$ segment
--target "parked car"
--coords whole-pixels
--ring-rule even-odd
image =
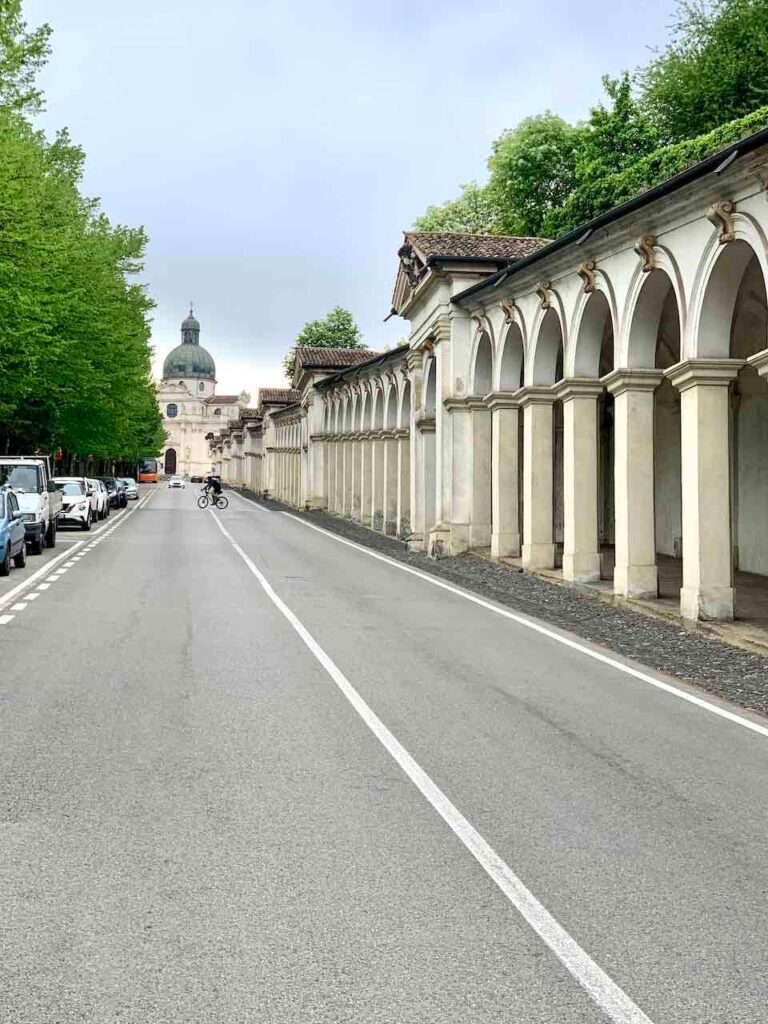
[[[118,481],[124,485],[126,493],[126,498],[129,500],[138,500],[139,496],[139,489],[136,480],[132,478],[118,478]]]
[[[126,508],[128,499],[125,485],[120,478],[115,478],[116,486],[118,490],[119,499],[121,508]]]
[[[92,521],[99,519],[98,512],[99,499],[97,491],[94,487],[94,483],[91,479],[80,476],[57,476],[54,481],[58,484],[67,481],[75,481],[81,484],[89,500]]]
[[[63,505],[62,511],[59,516],[59,523],[76,525],[85,530],[90,530],[93,516],[90,501],[90,497],[82,480],[69,478],[53,478],[62,495]]]
[[[189,478],[191,483],[204,483],[204,477],[199,475],[193,475]]]
[[[26,564],[26,539],[24,517],[24,512],[20,509],[17,497],[9,487],[1,487],[0,492],[0,576],[7,576],[10,572],[12,562],[18,568],[23,568]]]
[[[102,481],[96,478],[89,478],[88,483],[90,484],[96,498],[96,516],[100,521],[108,517],[110,508],[109,505],[109,496],[106,487]]]
[[[56,542],[57,517],[62,507],[62,498],[51,478],[50,463],[46,456],[0,456],[0,486],[9,485],[17,497],[19,508],[23,513],[26,541],[31,553],[40,555],[46,546],[54,547]]]
[[[180,488],[184,489],[186,485],[183,476],[175,475],[170,478],[168,485],[169,488]]]
[[[107,490],[110,507],[118,509],[126,507],[127,502],[123,488],[119,486],[117,481],[114,477],[106,476],[97,478],[103,483]]]

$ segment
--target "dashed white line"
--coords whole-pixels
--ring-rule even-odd
[[[42,583],[35,589],[38,591],[45,591],[50,588],[50,584],[48,583]]]
[[[219,529],[259,583],[263,591],[292,627],[374,735],[502,891],[510,902],[611,1021],[615,1024],[652,1024],[651,1020],[578,944],[515,874],[512,870],[453,804],[370,708],[335,663],[273,589],[270,583],[223,525],[217,514],[211,510],[211,514]]]
[[[19,602],[11,606],[10,611],[15,612],[23,611],[27,606],[27,604],[23,602]]]
[[[0,615],[0,625],[4,625],[8,623],[13,620],[15,616],[11,614],[7,614],[3,615]]]
[[[27,595],[26,594],[25,601],[27,602],[35,600],[40,596],[37,592],[33,592]]]

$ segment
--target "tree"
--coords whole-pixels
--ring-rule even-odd
[[[432,205],[414,223],[414,227],[419,230],[437,232],[455,232],[479,234],[498,234],[499,211],[493,198],[486,187],[473,182],[462,184],[460,196],[441,205]]]
[[[768,4],[763,0],[681,0],[670,43],[647,67],[638,72],[636,79],[642,94],[642,104],[650,118],[656,125],[664,143],[675,143],[708,132],[727,122],[742,117],[768,104]]]
[[[324,318],[307,322],[298,336],[294,345],[285,357],[283,363],[288,380],[293,380],[296,347],[336,347],[354,349],[364,347],[362,336],[351,312],[337,305]]]
[[[564,201],[577,184],[577,163],[583,130],[548,111],[540,115],[524,119],[515,129],[506,132],[494,142],[489,162],[490,177],[488,185],[489,196],[499,211],[498,225],[499,233],[537,236],[541,234],[548,213]]]
[[[49,42],[51,30],[47,23],[29,32],[22,16],[22,0],[0,0],[0,105],[20,113],[37,113],[42,106],[42,95],[35,83],[36,74],[44,65],[50,52]]]

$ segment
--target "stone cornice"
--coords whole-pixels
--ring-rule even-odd
[[[742,360],[724,358],[700,358],[682,361],[666,370],[665,375],[672,385],[682,392],[694,386],[724,386],[733,381],[742,367],[747,364]]]
[[[755,369],[761,377],[765,378],[768,377],[768,348],[748,358],[747,363]]]
[[[616,396],[628,391],[654,392],[664,378],[664,371],[652,369],[621,368],[612,371],[601,378],[601,382],[612,395]]]
[[[565,378],[555,384],[553,388],[554,394],[562,401],[580,397],[596,397],[603,393],[604,386],[599,379],[589,378],[575,378]]]
[[[510,409],[518,409],[520,404],[519,390],[512,392],[506,391],[492,392],[485,397],[485,404],[490,410],[507,408]]]
[[[433,417],[426,417],[426,416],[416,420],[415,425],[418,431],[422,433],[434,433],[436,429],[436,419]]]
[[[516,393],[519,398],[519,404],[521,408],[536,404],[552,404],[557,398],[551,386],[527,386],[522,388]]]

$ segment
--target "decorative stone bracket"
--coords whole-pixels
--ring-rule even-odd
[[[735,206],[731,200],[721,200],[709,206],[706,212],[707,219],[719,229],[718,240],[721,245],[726,244],[735,240],[734,215],[736,211]]]
[[[634,246],[634,250],[640,258],[642,262],[642,273],[648,273],[656,268],[656,263],[654,251],[656,244],[656,238],[652,235],[646,234],[638,238]]]

